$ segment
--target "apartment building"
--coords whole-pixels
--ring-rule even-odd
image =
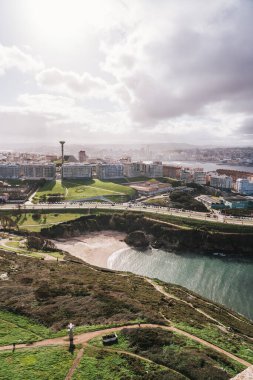
[[[11,163],[2,163],[4,164],[0,164],[0,179],[19,179],[20,175],[20,166],[19,164]]]
[[[223,190],[231,190],[232,186],[232,177],[224,175],[212,174],[210,176],[210,186],[216,188]]]
[[[168,164],[164,165],[163,166],[163,177],[167,177],[175,179],[179,179],[180,177],[180,173],[181,167],[179,166],[166,165]]]
[[[38,180],[42,179],[51,180],[55,179],[56,171],[56,169],[55,164],[51,163],[41,163],[43,164],[37,163],[27,163],[29,164],[24,164],[20,165],[20,177],[24,179],[31,180]]]
[[[181,169],[180,172],[180,179],[181,181],[186,183],[188,182],[192,182],[192,174],[190,170],[186,169]]]
[[[194,170],[193,177],[193,182],[200,185],[205,185],[206,183],[206,172],[197,170],[195,172]]]
[[[236,184],[235,186],[236,190],[239,194],[246,195],[253,195],[253,181],[249,181],[248,179],[243,179],[241,178],[236,180]]]
[[[147,163],[141,161],[139,162],[125,163],[124,166],[124,172],[125,176],[130,178],[137,177],[145,177],[154,178],[163,177],[163,166],[161,162],[157,162]]]
[[[62,178],[65,179],[88,179],[92,178],[92,165],[88,164],[76,163],[66,163],[62,165]]]
[[[123,178],[124,176],[124,166],[121,164],[100,164],[96,166],[96,173],[98,178],[102,180],[111,179]]]

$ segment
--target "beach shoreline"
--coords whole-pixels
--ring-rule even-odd
[[[58,249],[65,251],[89,264],[101,267],[108,268],[107,262],[110,256],[117,251],[129,247],[124,241],[126,233],[115,231],[95,231],[97,232],[92,232],[68,239],[53,240]]]

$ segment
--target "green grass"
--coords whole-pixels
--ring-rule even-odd
[[[20,350],[16,349],[14,353],[8,351],[4,352],[0,352],[0,379],[3,380],[64,380],[72,364],[76,354],[72,355],[66,347],[42,347],[35,349],[24,349]]]
[[[149,373],[150,379],[157,379],[162,378],[163,373],[169,377],[163,377],[169,380],[182,380],[188,379],[174,372],[164,368],[154,363],[150,363],[140,359],[131,357],[126,354],[118,354],[115,352],[108,352],[104,350],[98,350],[92,347],[85,348],[85,350],[79,366],[74,373],[73,380],[121,380],[125,379],[138,380],[146,380]]]
[[[224,370],[232,376],[243,370],[244,366],[220,354],[213,350],[208,348],[203,345],[181,335],[176,333],[169,332],[159,329],[152,329],[139,329],[135,330],[131,329],[127,329],[117,332],[118,338],[118,343],[110,346],[110,350],[115,351],[120,350],[132,353],[136,353],[153,361],[164,365],[177,371],[194,378],[199,379],[199,377],[193,374],[195,370],[193,366],[191,372],[185,370],[177,358],[180,357],[187,362],[191,357],[197,356],[202,359],[204,365],[204,363],[209,366],[209,370],[212,371],[211,367],[216,367]],[[90,341],[91,345],[102,349],[103,346],[101,337],[97,337]],[[196,364],[199,368],[201,371],[201,365],[197,359]],[[191,365],[189,361],[189,366]]]
[[[246,342],[239,338],[234,337],[233,342],[231,339],[226,333],[222,333],[221,330],[214,326],[207,326],[200,328],[194,327],[184,322],[180,322],[175,324],[176,327],[194,335],[222,348],[223,349],[253,364],[253,349],[252,345],[248,345]]]
[[[6,345],[16,343],[24,343],[36,341],[41,340],[47,338],[51,336],[51,330],[42,325],[36,323],[26,317],[5,311],[0,311],[0,345]]]
[[[39,232],[42,228],[49,227],[54,224],[62,223],[68,221],[76,219],[82,215],[81,213],[57,213],[53,213],[41,214],[41,219],[39,220],[34,220],[32,217],[33,214],[31,213],[25,215],[23,214],[18,224],[21,231],[22,230],[27,230],[33,232]]]
[[[16,343],[25,343],[32,342],[49,338],[63,337],[67,335],[66,329],[63,329],[57,332],[55,332],[48,328],[40,324],[34,322],[30,319],[24,316],[9,312],[0,310],[0,345],[6,345]],[[82,333],[100,330],[127,325],[133,325],[139,323],[139,322],[144,324],[145,320],[136,319],[136,320],[127,321],[120,323],[90,325],[76,326],[75,329],[75,336]]]
[[[124,186],[117,182],[103,181],[96,179],[90,180],[77,180],[69,181],[65,180],[61,182],[60,180],[48,182],[37,191],[36,195],[36,199],[44,195],[49,196],[57,193],[65,196],[65,200],[77,200],[101,196],[105,196],[105,197],[114,195],[129,196],[134,196],[135,192],[133,189],[127,186]]]

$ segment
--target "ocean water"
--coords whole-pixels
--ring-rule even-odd
[[[107,264],[108,268],[118,270],[128,271],[153,278],[157,278],[166,282],[178,284],[192,290],[197,293],[226,306],[253,320],[253,261],[249,262],[245,260],[236,260],[228,257],[224,257],[217,253],[217,255],[198,255],[190,253],[180,254],[154,249],[150,249],[144,252],[129,248],[125,248],[113,253],[109,258]]]
[[[205,172],[206,171],[215,171],[218,169],[229,169],[233,170],[249,172],[249,173],[253,173],[253,166],[245,166],[224,164],[220,165],[216,163],[211,162],[207,162],[187,161],[169,161],[163,163],[169,163],[167,164],[178,165],[193,168],[203,168]]]

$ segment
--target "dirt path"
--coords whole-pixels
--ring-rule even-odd
[[[158,292],[162,293],[165,297],[170,299],[172,298],[177,300],[186,304],[192,308],[196,311],[203,315],[209,319],[217,323],[218,327],[222,328],[223,331],[226,331],[226,326],[211,316],[209,314],[198,308],[195,308],[191,303],[181,299],[172,294],[165,291],[163,287],[155,283],[152,279],[145,277],[143,277],[146,281],[152,285]]]
[[[80,362],[83,355],[84,349],[85,348],[81,348],[78,353],[77,356],[74,361],[65,379],[66,380],[71,380],[74,373],[74,372],[78,366]]]
[[[179,334],[183,335],[203,345],[211,348],[216,351],[221,353],[242,364],[247,367],[250,367],[252,364],[224,350],[219,347],[208,342],[184,331],[172,326],[165,326],[153,324],[141,324],[141,328],[162,328],[163,330],[175,332]],[[121,330],[125,328],[139,328],[139,325],[125,325],[125,326],[110,328],[102,330],[98,330],[93,332],[89,332],[78,335],[75,336],[75,344],[83,344],[87,343],[92,339],[96,337],[101,335],[110,333]],[[30,344],[20,344],[16,345],[16,349],[29,348],[46,346],[63,345],[68,345],[68,337],[66,336],[61,338],[48,339]],[[12,350],[13,346],[10,345],[0,347],[0,351],[8,350]]]

